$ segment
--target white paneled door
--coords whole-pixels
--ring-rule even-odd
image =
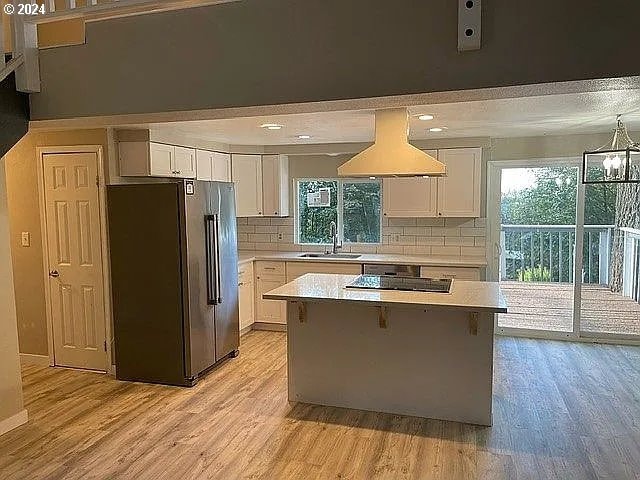
[[[54,353],[56,365],[106,371],[107,366],[105,322],[99,205],[98,201],[97,170],[98,161],[96,153],[43,154],[45,211],[46,215],[46,236],[49,265],[48,287],[50,294]]]

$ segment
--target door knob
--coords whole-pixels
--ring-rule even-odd
[[[53,270],[49,272],[49,276],[54,278],[58,278],[59,276],[59,272],[57,270]]]

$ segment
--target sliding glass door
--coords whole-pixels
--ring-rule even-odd
[[[581,185],[580,159],[561,159],[556,161],[491,162],[489,170],[489,238],[492,261],[489,270],[489,279],[500,281],[509,309],[509,313],[498,315],[496,329],[498,333],[555,338],[595,338],[609,340],[640,340],[640,186],[632,184]]]

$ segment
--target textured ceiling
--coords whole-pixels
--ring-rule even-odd
[[[616,114],[621,113],[626,124],[632,130],[640,129],[640,90],[622,90],[601,92],[568,94],[439,104],[411,108],[410,139],[426,139],[468,137],[490,137],[494,138],[605,132],[613,129]],[[225,119],[150,125],[156,130],[168,129],[207,140],[238,145],[267,145],[363,142],[372,141],[374,136],[374,110],[362,110]],[[281,130],[267,130],[259,127],[264,123],[276,123],[284,125]],[[415,116],[422,113],[435,115],[432,121],[420,121]],[[435,133],[427,131],[432,127],[447,127],[443,132]],[[311,135],[311,139],[301,140],[296,137],[301,134]]]

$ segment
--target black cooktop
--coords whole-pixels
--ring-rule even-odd
[[[345,287],[350,288],[389,290],[414,291],[440,293],[450,293],[452,283],[452,279],[440,279],[424,278],[377,275],[360,275],[350,284]]]

